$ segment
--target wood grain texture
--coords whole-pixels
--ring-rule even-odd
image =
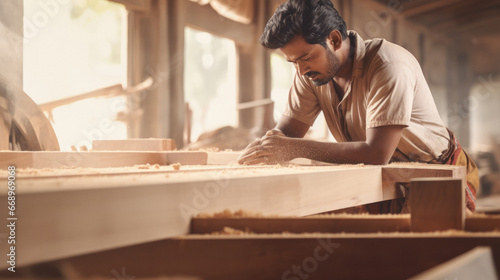
[[[489,247],[477,247],[469,251],[448,261],[426,271],[408,279],[411,280],[431,280],[454,279],[470,279],[493,280],[498,280],[498,275],[496,271],[491,248]]]
[[[411,180],[410,191],[411,225],[412,231],[422,232],[425,231],[443,231],[452,229],[459,230],[464,230],[465,212],[465,191],[463,179],[429,178],[421,178]]]
[[[92,150],[95,151],[172,151],[176,149],[175,140],[171,139],[141,139],[136,139],[114,140],[92,140]]]

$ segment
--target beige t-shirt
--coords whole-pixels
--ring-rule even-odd
[[[439,115],[431,93],[418,62],[411,53],[399,46],[382,39],[364,40],[353,31],[349,31],[349,36],[354,42],[355,47],[353,71],[352,78],[342,100],[339,100],[332,82],[321,86],[314,86],[310,80],[296,73],[287,104],[283,114],[312,126],[319,113],[323,111],[329,129],[337,142],[358,141],[366,141],[366,129],[389,125],[405,125],[400,141],[391,161],[409,161],[428,162],[438,157],[448,148],[449,134]]]

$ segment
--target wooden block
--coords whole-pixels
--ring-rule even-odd
[[[397,183],[409,183],[411,179],[418,178],[445,177],[450,178],[465,179],[466,173],[466,168],[462,166],[440,165],[436,164],[396,163],[383,166],[382,173],[382,177],[384,188],[384,199],[387,200],[402,197],[403,195],[398,188]]]
[[[421,178],[419,179],[412,179],[410,187],[410,197],[411,225],[411,229],[416,232],[435,231],[444,231],[452,229],[459,230],[463,230],[465,221],[465,195],[464,180],[456,179],[434,178]]]
[[[417,275],[408,280],[431,280],[454,279],[470,279],[493,280],[497,280],[498,278],[496,271],[491,248],[489,247],[478,247],[435,267]]]
[[[175,140],[171,139],[142,139],[138,138],[138,139],[112,140],[92,140],[92,150],[95,151],[172,151],[176,149]]]

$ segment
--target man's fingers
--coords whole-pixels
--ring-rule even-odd
[[[267,156],[272,156],[272,152],[271,154],[269,151],[261,149],[257,149],[247,154],[240,156],[240,160],[245,161],[243,160],[247,160],[251,158],[257,158]]]
[[[261,156],[259,157],[255,157],[247,160],[242,164],[249,165],[266,164],[273,164],[273,161],[269,159],[271,158],[267,156]]]
[[[260,145],[262,140],[259,138],[256,139],[249,144],[245,149],[246,150],[247,150],[253,147]]]
[[[252,152],[253,152],[253,148],[261,144],[261,139],[257,138],[248,145],[239,157],[238,160],[243,157],[247,155]]]
[[[259,161],[257,162],[259,163],[262,161],[266,161],[266,158],[268,158],[272,157],[272,153],[267,149],[263,149],[260,145],[259,147],[257,147],[252,151],[248,151],[250,152],[239,157],[238,162],[238,163],[243,164],[254,164],[249,162]]]

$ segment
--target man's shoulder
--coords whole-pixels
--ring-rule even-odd
[[[382,38],[375,38],[373,39],[365,40],[364,42],[366,51],[365,54],[365,62],[377,62],[385,64],[390,63],[402,63],[412,65],[418,65],[418,62],[413,55],[407,50],[401,46]]]

